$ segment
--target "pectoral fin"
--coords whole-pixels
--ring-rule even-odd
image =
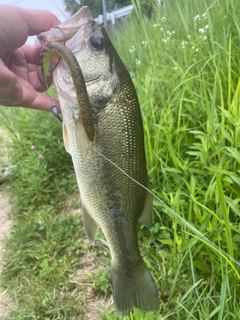
[[[140,220],[148,229],[150,229],[152,225],[153,211],[153,205],[152,196],[148,191],[146,195],[144,207],[141,215]],[[148,183],[148,190],[149,188],[150,187]]]
[[[83,127],[80,121],[81,120],[78,120],[74,119],[74,130],[75,132],[77,145],[82,156],[84,161],[86,159],[88,151],[89,140]],[[66,150],[70,155],[74,156],[72,153],[70,140],[66,126],[64,122],[62,122],[62,129],[64,145]]]
[[[70,146],[70,142],[66,126],[65,125],[63,121],[62,123],[62,127],[63,139],[65,148],[68,153],[71,154]]]
[[[82,124],[81,124],[80,120],[78,120],[74,119],[74,127],[76,138],[77,144],[80,152],[82,156],[84,161],[85,161],[87,156],[89,143],[90,143],[85,131]]]
[[[98,234],[99,228],[99,227],[92,217],[89,214],[83,205],[82,206],[82,214],[84,227],[88,238],[91,244],[93,244]]]

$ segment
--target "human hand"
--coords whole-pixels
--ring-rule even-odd
[[[47,78],[42,75],[40,63],[41,44],[37,43],[33,46],[25,44],[28,36],[32,36],[44,31],[46,31],[53,27],[58,26],[60,22],[55,15],[48,11],[40,10],[29,10],[14,6],[6,5],[0,5],[0,105],[9,106],[19,106],[43,110],[51,110],[51,106],[55,104],[59,106],[58,100],[53,98],[42,92],[48,88],[52,82],[52,77]]]

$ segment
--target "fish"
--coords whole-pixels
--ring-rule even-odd
[[[139,102],[135,88],[128,72],[112,43],[105,29],[93,20],[90,9],[84,6],[75,14],[57,27],[38,35],[39,40],[43,47],[41,55],[42,71],[44,75],[53,74],[53,80],[58,94],[62,116],[62,126],[63,138],[66,151],[71,155],[81,198],[81,208],[83,223],[89,241],[93,245],[101,228],[109,246],[111,258],[111,265],[110,269],[113,299],[117,312],[121,315],[128,315],[134,308],[138,308],[145,312],[159,310],[159,304],[158,292],[155,282],[140,253],[138,242],[139,221],[151,229],[153,216],[152,201],[152,195],[147,191],[150,187],[146,166],[143,125]]]

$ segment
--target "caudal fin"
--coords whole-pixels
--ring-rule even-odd
[[[157,311],[159,307],[158,293],[153,279],[143,260],[134,269],[128,270],[119,269],[112,266],[111,271],[112,285],[113,297],[115,306],[118,313],[122,315],[129,315],[129,314],[135,306],[145,312],[152,311]]]

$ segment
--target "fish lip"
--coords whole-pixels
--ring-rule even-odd
[[[90,10],[87,6],[83,6],[72,16],[68,19],[60,24],[59,26],[51,28],[50,30],[44,32],[38,33],[37,37],[42,46],[44,46],[48,43],[53,41],[56,42],[62,42],[64,43],[74,37],[80,30],[84,28],[89,21],[89,20],[93,20],[93,18]]]

